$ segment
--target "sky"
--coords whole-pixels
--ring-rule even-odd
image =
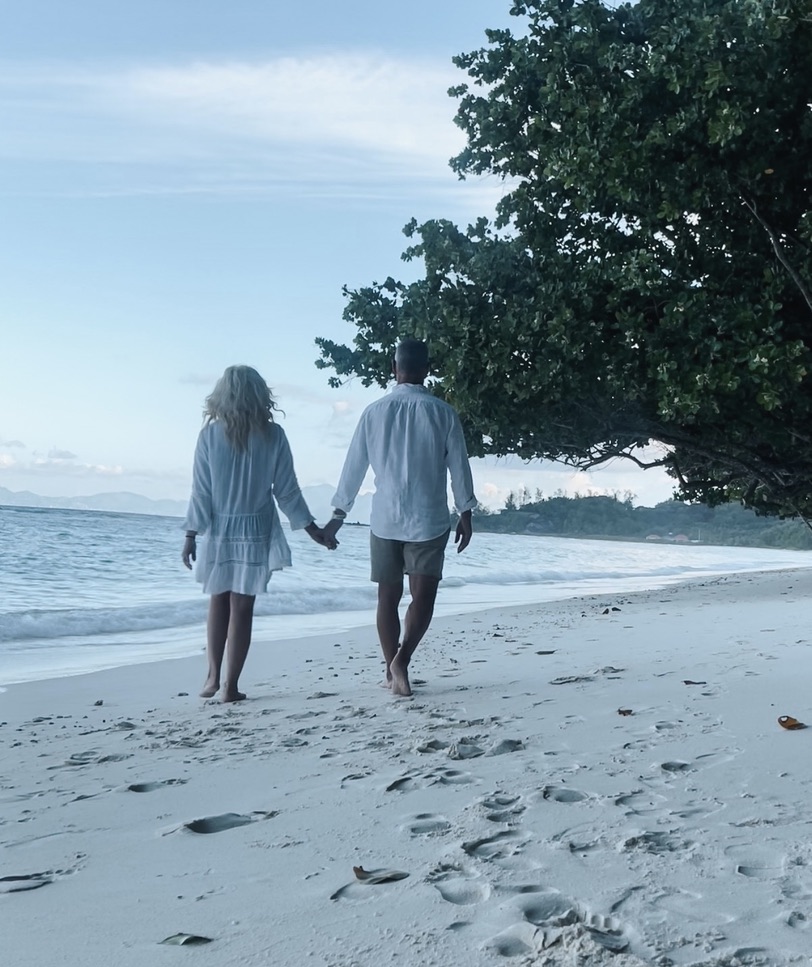
[[[410,219],[449,218],[461,224],[492,213],[502,187],[496,178],[459,180],[447,163],[464,145],[447,88],[466,79],[450,58],[486,45],[485,29],[522,25],[509,15],[510,0],[412,0],[406,5],[366,0],[259,3],[255,0],[139,0],[139,4],[113,4],[106,0],[30,0],[6,7],[0,41],[0,474],[0,487],[62,497],[126,490],[154,498],[185,499],[204,399],[226,366],[244,362],[260,370],[278,397],[301,485],[336,484],[349,439],[363,407],[381,394],[354,381],[335,391],[315,364],[317,335],[349,343],[354,327],[342,321],[343,290],[418,271],[399,260],[406,243],[401,229]],[[634,493],[639,504],[669,499],[674,484],[658,470],[644,472],[622,462],[588,475],[560,465],[504,458],[472,462],[477,494],[484,503],[500,507],[510,490]]]

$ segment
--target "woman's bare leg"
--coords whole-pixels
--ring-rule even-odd
[[[231,592],[230,597],[230,617],[227,634],[226,674],[223,683],[222,702],[231,702],[243,700],[246,696],[238,690],[239,677],[243,669],[251,643],[252,625],[255,596]]]
[[[210,599],[207,626],[207,644],[208,674],[200,695],[206,698],[214,696],[220,688],[220,675],[223,658],[225,651],[230,615],[230,592],[212,595]]]

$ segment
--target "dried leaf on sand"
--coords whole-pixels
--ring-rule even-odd
[[[358,880],[367,884],[373,885],[397,881],[408,877],[409,873],[402,871],[391,869],[379,869],[368,871],[360,867],[353,867],[353,872]]]
[[[161,944],[174,945],[199,945],[212,942],[212,938],[203,937],[203,936],[184,933],[178,933],[160,941]]]

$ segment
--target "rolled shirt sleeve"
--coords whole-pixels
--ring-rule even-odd
[[[474,509],[477,505],[477,500],[474,494],[473,480],[462,427],[458,417],[455,413],[447,442],[447,467],[450,475],[452,492],[456,511],[460,514],[466,511]]]

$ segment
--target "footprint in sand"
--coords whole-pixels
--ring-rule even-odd
[[[737,748],[733,748],[720,751],[707,753],[697,756],[695,762],[697,767],[704,768],[717,765],[723,765],[736,759],[742,754],[742,750]]]
[[[480,804],[486,811],[486,819],[492,822],[504,823],[514,821],[527,809],[520,801],[521,797],[507,795],[498,791],[483,799]]]
[[[295,713],[285,716],[286,719],[296,721],[306,720],[307,719],[326,715],[326,711],[319,711],[310,710],[303,712]],[[272,710],[267,710],[262,714],[266,714]]]
[[[665,801],[665,797],[639,790],[617,796],[612,800],[613,804],[626,810],[626,815],[646,815],[660,811],[661,803]]]
[[[520,851],[524,841],[519,838],[519,834],[513,830],[503,830],[491,836],[461,843],[462,850],[468,855],[475,858],[485,860],[499,860],[511,856]]]
[[[468,739],[461,739],[459,742],[453,743],[448,747],[447,754],[450,759],[455,760],[461,760],[475,758],[485,755],[486,751],[472,740]]]
[[[490,897],[492,889],[489,883],[481,879],[478,874],[472,873],[455,864],[440,864],[426,875],[426,881],[436,888],[444,900],[453,904],[462,906],[473,905],[483,902]]]
[[[584,801],[590,798],[589,794],[568,787],[554,786],[545,786],[541,791],[541,799],[561,803],[575,803]]]
[[[126,759],[132,757],[132,754],[115,754],[103,755],[97,750],[89,750],[87,751],[73,754],[63,763],[48,767],[51,770],[62,768],[73,768],[96,764],[121,761]]]
[[[429,785],[463,785],[470,784],[476,781],[471,775],[472,774],[452,769],[445,769],[433,777]]]
[[[227,813],[195,820],[185,823],[166,831],[163,835],[183,830],[198,834],[212,834],[217,833],[256,822],[266,820],[278,815],[278,811],[257,811],[250,814]]]
[[[442,769],[419,773],[409,773],[394,780],[385,787],[385,792],[398,791],[404,792],[417,788],[436,785],[464,785],[474,783],[474,779],[470,774],[452,769]]]
[[[11,793],[0,796],[0,805],[17,803],[27,801],[31,799],[40,798],[46,795],[47,791],[36,791],[21,793]],[[48,790],[49,793],[54,790]],[[57,790],[60,792],[63,790]]]
[[[551,891],[522,899],[518,906],[527,921],[538,926],[565,926],[576,922],[580,919],[576,904],[564,895],[556,891]]]
[[[485,941],[482,948],[492,951],[498,955],[507,958],[512,958],[534,954],[537,948],[536,939],[538,928],[528,922],[514,925]]]
[[[627,950],[629,942],[622,924],[614,917],[590,913],[580,904],[552,889],[547,893],[523,901],[517,905],[524,919],[486,942],[485,946],[506,957],[538,952],[546,948],[550,933],[554,932],[555,938],[564,945],[568,936],[574,941],[586,935],[596,944],[614,954]]]
[[[0,876],[0,893],[8,893],[28,891],[40,888],[53,882],[60,877],[68,876],[76,872],[76,869],[52,870],[29,874]]]
[[[299,736],[295,735],[281,739],[278,744],[284,748],[300,748],[308,745],[307,741]]]
[[[492,889],[488,884],[475,882],[465,879],[450,879],[444,882],[434,884],[443,899],[456,905],[475,905],[483,902],[489,898]]]
[[[693,800],[688,802],[684,808],[669,811],[666,815],[680,819],[695,819],[699,817],[707,817],[728,807],[725,803],[717,799],[700,800],[698,805]]]
[[[687,922],[693,921],[720,925],[734,921],[737,917],[720,911],[717,903],[709,903],[702,894],[679,889],[653,896],[651,901],[653,905],[681,917]]]
[[[26,891],[36,889],[53,882],[54,877],[54,873],[36,873],[16,876],[12,875],[10,876],[0,877],[0,893],[9,893]]]
[[[672,760],[660,764],[660,768],[667,773],[674,774],[686,773],[692,770],[691,764],[687,762],[679,760]]]
[[[532,884],[524,884],[500,885],[496,888],[499,892],[510,896],[521,895],[534,894],[546,892],[546,888],[539,884],[534,883]]]
[[[506,754],[524,749],[524,744],[522,740],[518,739],[504,739],[494,745],[487,751],[486,755],[491,756],[496,756]]]
[[[434,739],[427,742],[422,743],[416,746],[416,752],[424,754],[447,750],[450,744],[439,740]]]
[[[736,873],[748,878],[767,881],[779,878],[786,872],[784,858],[773,851],[748,844],[728,846],[724,852],[727,859],[733,864],[733,868]]]
[[[788,879],[781,883],[781,895],[793,901],[808,901],[812,895],[812,889],[809,885],[797,880],[792,880]]]
[[[688,841],[681,839],[677,836],[667,832],[659,831],[649,831],[629,837],[622,841],[619,846],[621,852],[639,851],[654,854],[663,854],[672,853],[689,848],[692,844]]]
[[[413,836],[422,836],[443,833],[449,830],[451,826],[450,822],[442,816],[431,813],[418,813],[402,825],[402,828]]]

